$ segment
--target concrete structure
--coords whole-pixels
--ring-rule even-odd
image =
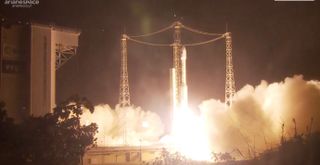
[[[0,99],[6,103],[6,109],[9,110],[8,115],[15,118],[19,120],[27,114],[26,109],[28,106],[28,101],[29,97],[28,94],[30,91],[28,87],[29,85],[29,67],[28,65],[30,58],[29,58],[27,42],[29,36],[27,33],[28,28],[21,26],[15,25],[7,26],[1,25],[0,37],[1,35],[0,42],[1,52],[0,59]]]
[[[135,146],[137,147],[129,146],[124,146],[122,147],[96,147],[91,149],[86,152],[82,160],[82,165],[128,165],[141,164],[152,161],[161,156],[161,154],[163,150],[163,148],[158,146],[141,146],[143,147]]]
[[[56,70],[61,66],[76,53],[80,31],[66,28],[35,23],[23,24],[12,24],[2,23],[1,26],[0,39],[1,43],[0,64],[0,99],[6,103],[6,108],[8,111],[8,115],[18,120],[20,120],[26,115],[40,116],[52,111],[55,105],[56,93]]]

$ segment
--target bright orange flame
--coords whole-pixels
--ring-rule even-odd
[[[205,127],[204,122],[202,118],[196,115],[186,106],[185,107],[174,110],[173,128],[172,133],[172,137],[173,145],[174,149],[184,155],[188,158],[195,160],[205,160],[209,161],[211,158],[211,151],[209,145],[208,137],[205,131]]]

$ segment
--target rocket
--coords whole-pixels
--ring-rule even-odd
[[[176,55],[179,57],[174,59],[177,60],[173,62],[177,65],[170,69],[171,90],[172,100],[171,105],[172,103],[173,111],[180,109],[184,109],[188,107],[188,91],[186,75],[186,66],[187,54],[186,49],[183,45],[180,49],[179,53]]]
[[[170,90],[171,94],[171,100],[172,110],[170,114],[171,121],[173,122],[172,126],[171,131],[176,132],[177,126],[175,122],[177,122],[177,120],[181,114],[182,113],[187,112],[188,108],[188,89],[187,85],[186,66],[187,54],[186,49],[183,45],[179,45],[174,47],[173,52],[173,66],[170,70],[170,82],[171,86]]]

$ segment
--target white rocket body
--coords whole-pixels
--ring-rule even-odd
[[[170,82],[171,86],[172,102],[171,102],[174,111],[180,109],[184,109],[188,107],[188,91],[186,75],[186,67],[187,53],[185,47],[182,47],[182,49],[179,60],[180,66],[182,68],[171,68],[170,71]],[[180,80],[182,81],[177,81]]]
[[[187,84],[186,69],[186,65],[187,55],[186,48],[183,46],[177,59],[179,61],[174,61],[174,62],[179,64],[175,65],[174,66],[174,67],[170,69],[170,73],[171,95],[172,115],[171,117],[174,123],[173,124],[173,129],[172,127],[173,132],[177,132],[179,127],[177,128],[176,129],[178,122],[179,124],[179,116],[183,113],[187,112],[188,110],[188,89]]]

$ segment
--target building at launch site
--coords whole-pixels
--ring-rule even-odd
[[[69,59],[76,54],[80,32],[79,30],[64,27],[35,23],[24,22],[14,23],[9,23],[1,20],[0,41],[0,99],[6,103],[6,107],[9,116],[14,118],[17,121],[21,120],[28,115],[40,116],[53,111],[51,110],[55,107],[56,95],[56,70],[60,68]]]
[[[87,151],[82,159],[82,165],[136,165],[144,163],[151,162],[158,158],[160,158],[162,153],[164,149],[160,146],[120,146],[116,147],[99,147],[93,148]]]

